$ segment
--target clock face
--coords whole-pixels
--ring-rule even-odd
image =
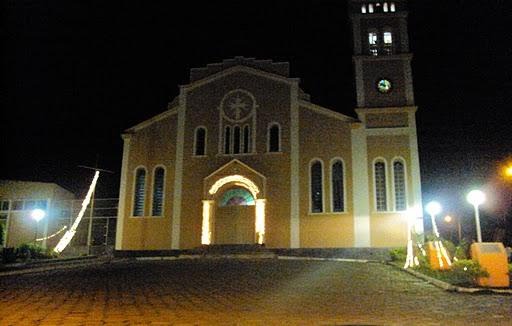
[[[382,93],[387,93],[391,91],[392,85],[390,81],[386,79],[382,79],[378,81],[377,86],[378,91]]]
[[[240,91],[234,91],[224,100],[223,107],[223,112],[227,118],[233,121],[238,121],[245,120],[252,112],[254,104],[252,99],[249,95],[244,92]]]

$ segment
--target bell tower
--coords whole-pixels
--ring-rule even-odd
[[[355,72],[358,108],[395,107],[414,106],[414,99],[412,82],[411,63],[412,55],[409,51],[409,47],[407,27],[407,3],[403,0],[349,0],[349,11],[352,24]]]
[[[380,230],[400,230],[406,235],[409,231],[409,226],[404,222],[414,216],[414,229],[419,234],[423,233],[420,168],[419,161],[414,99],[411,66],[412,54],[409,49],[407,25],[408,12],[406,0],[348,0],[348,6],[353,32],[353,59],[355,74],[357,101],[356,111],[359,121],[351,130],[352,141],[353,189],[355,199],[353,204],[354,220],[355,247],[386,246],[386,240],[392,233],[381,234]]]

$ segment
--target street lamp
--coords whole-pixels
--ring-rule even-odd
[[[436,201],[432,201],[427,204],[425,208],[427,212],[431,217],[432,226],[434,235],[438,238],[439,238],[439,234],[435,220],[435,216],[441,212],[442,208],[440,204]]]
[[[460,244],[462,236],[461,228],[460,217],[452,217],[451,215],[447,215],[444,217],[444,221],[449,224],[451,224],[455,219],[457,224],[458,241]],[[451,230],[450,232],[450,239],[451,237]]]
[[[43,219],[46,215],[46,213],[44,210],[40,209],[35,209],[31,211],[31,215],[32,219],[34,219],[36,223],[35,232],[35,236],[34,243],[36,242],[37,238],[38,229],[38,225],[39,221]]]
[[[485,196],[485,195],[482,191],[478,190],[473,190],[468,193],[468,194],[466,198],[468,202],[474,206],[475,216],[477,235],[477,242],[482,242],[480,223],[478,206],[485,202],[486,197]]]

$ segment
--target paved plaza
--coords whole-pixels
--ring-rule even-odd
[[[476,295],[446,292],[395,268],[378,263],[374,263],[256,259],[232,260],[222,259],[188,259],[184,260],[142,261],[117,261],[43,272],[0,277],[0,325],[464,325],[512,325],[512,296],[500,295]]]

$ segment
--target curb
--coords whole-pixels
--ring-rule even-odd
[[[376,261],[361,259],[337,258],[312,257],[292,256],[277,256],[277,259],[286,260],[296,260],[317,261],[328,261],[349,262],[366,263],[373,262],[378,262]]]
[[[437,287],[449,292],[453,292],[471,294],[493,294],[512,295],[512,289],[504,289],[482,288],[470,288],[452,285],[452,284],[439,280],[416,271],[409,269],[405,269],[393,263],[387,262],[385,264],[410,274],[427,282]]]
[[[108,263],[112,261],[107,259],[102,259],[98,257],[94,256],[86,256],[88,257],[70,258],[54,260],[50,260],[40,261],[34,264],[33,262],[29,263],[20,263],[13,265],[9,266],[5,269],[0,271],[0,277],[5,276],[19,275],[49,271],[53,270],[68,269],[81,266],[88,265],[98,265]]]

